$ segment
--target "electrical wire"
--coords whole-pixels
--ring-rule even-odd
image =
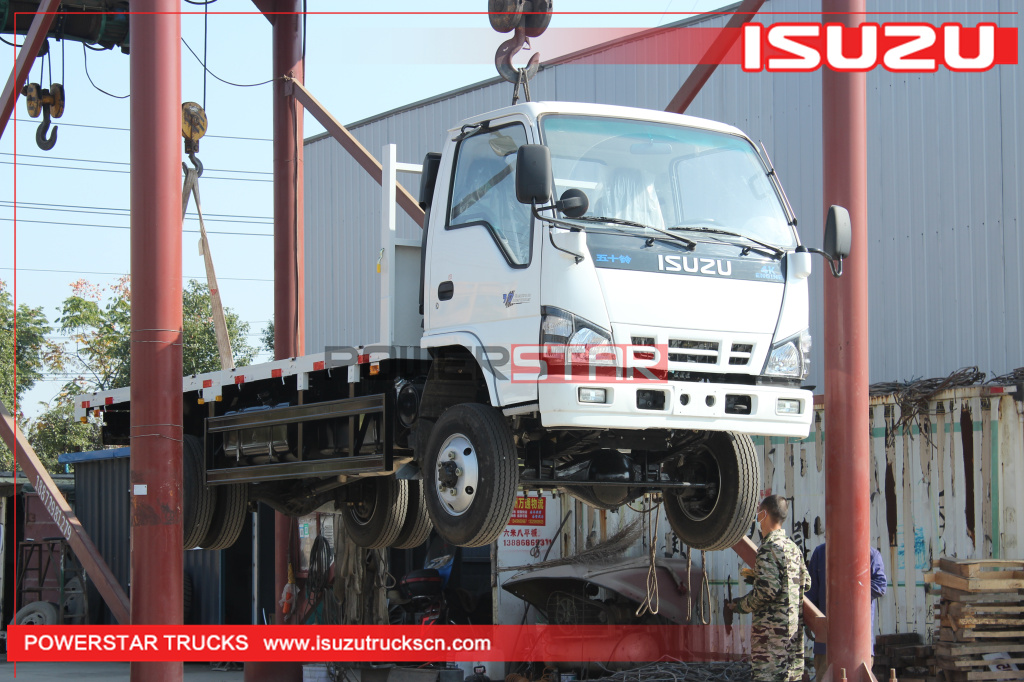
[[[102,160],[100,159],[91,159],[68,157],[61,157],[37,154],[19,153],[18,157],[41,159],[69,161],[83,163],[91,163],[130,166],[130,162]],[[272,171],[258,171],[235,169],[214,169],[210,168],[211,171],[259,175],[273,175]],[[1,156],[16,156],[11,152],[0,152]]]
[[[24,45],[18,45],[13,42],[7,40],[0,36],[0,41],[10,46],[11,46],[15,47],[19,49]]]
[[[129,273],[119,272],[88,271],[42,268],[28,268],[18,266],[17,272],[31,272],[57,274],[70,274],[89,275],[112,276],[128,276]],[[217,276],[218,281],[229,281],[266,282],[273,282],[273,279],[261,278],[246,278]],[[186,280],[196,279],[201,281],[205,279],[205,275],[199,276],[183,275],[182,278]],[[0,270],[10,271],[14,271],[14,267],[0,266]],[[267,321],[260,321],[252,324],[262,323]]]
[[[239,87],[255,87],[265,85],[271,83],[275,79],[270,79],[259,83],[241,84],[228,81],[218,76],[208,68],[201,58],[198,55],[188,44],[182,37],[181,41],[193,56],[197,59],[207,73],[216,79],[228,85]]]
[[[60,125],[65,126],[117,131],[130,132],[130,128],[124,127],[94,125],[90,124],[80,124],[64,122],[62,121]],[[208,138],[228,139],[246,141],[273,142],[272,138],[265,138],[238,136],[208,134],[203,137]],[[19,118],[16,120],[20,123],[32,124],[37,122],[27,119]]]
[[[130,97],[130,93],[126,95],[122,96],[115,95],[104,90],[95,84],[95,83],[92,79],[88,69],[88,62],[86,48],[86,44],[82,42],[83,48],[83,59],[85,72],[90,83],[94,88],[104,94],[116,99],[126,99]]]
[[[4,200],[0,199],[0,208],[16,206],[20,208],[31,210],[49,210],[84,213],[92,213],[104,215],[122,215],[127,216],[131,213],[129,208],[106,207],[82,205],[64,205],[57,207],[48,203]],[[226,214],[204,213],[204,218],[214,217],[223,218],[245,218],[254,219],[261,222],[252,222],[252,224],[274,224],[271,217],[236,214]],[[222,220],[218,222],[242,222],[249,223],[249,221],[236,221]],[[187,216],[195,216],[195,212],[188,212]]]
[[[21,218],[16,222],[25,223],[51,225],[57,225],[67,227],[82,227],[97,228],[129,230],[131,226],[123,226],[96,224],[72,223]],[[236,236],[269,237],[273,237],[273,234],[267,233],[256,233],[225,231],[215,231],[207,230],[206,234],[214,234]],[[190,233],[199,234],[200,230],[191,230],[183,229],[182,233]],[[9,222],[14,222],[13,218],[0,217],[0,221]]]
[[[217,1],[218,0],[184,0],[189,4],[200,6],[207,6]]]
[[[92,172],[100,172],[122,174],[130,174],[130,170],[111,169],[99,168],[87,168],[68,166],[18,162],[18,167],[35,167],[62,170],[68,170]],[[204,180],[219,180],[245,182],[273,183],[273,179],[245,178],[238,178],[214,176],[208,176],[204,174]],[[15,165],[15,161],[0,161],[0,164],[7,165]]]

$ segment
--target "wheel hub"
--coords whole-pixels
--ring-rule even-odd
[[[456,433],[444,441],[439,453],[435,475],[435,494],[450,515],[459,516],[467,512],[475,498],[479,480],[479,468],[478,457],[474,446],[465,435]]]
[[[711,515],[717,505],[721,486],[721,473],[716,458],[706,447],[687,455],[677,470],[677,480],[700,485],[698,487],[688,488],[677,494],[680,508],[687,517],[694,521],[703,521]]]

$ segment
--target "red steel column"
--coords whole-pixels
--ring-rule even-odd
[[[132,40],[130,79],[131,87],[131,293],[132,307],[131,360],[131,624],[181,624],[183,616],[182,443],[182,279],[181,222],[181,123],[180,8],[177,0],[131,0],[131,10],[130,25]],[[131,663],[131,682],[166,682],[182,680],[184,666],[179,662]]]
[[[866,679],[858,668],[871,657],[870,612],[870,576],[869,475],[870,453],[869,412],[867,181],[866,73],[837,73],[826,67],[822,70],[824,199],[824,209],[836,203],[849,209],[853,233],[850,258],[845,261],[843,277],[825,276],[825,373],[827,594],[828,648],[833,680],[840,680],[840,669],[845,668],[850,681]],[[864,22],[865,0],[822,0],[823,22],[839,22],[852,27]]]
[[[275,279],[274,290],[275,356],[279,359],[302,355],[304,351],[303,228],[303,197],[302,146],[303,132],[302,109],[294,97],[286,96],[282,76],[290,76],[301,82],[305,81],[302,48],[302,0],[277,0],[273,11],[289,13],[269,15],[273,28],[274,201],[274,257]],[[275,595],[279,598],[287,579],[290,529],[295,520],[277,511],[275,515]],[[248,682],[302,680],[301,666],[293,663],[246,663],[244,679]],[[275,624],[284,624],[284,614],[278,603],[275,608]]]
[[[273,16],[274,179],[275,339],[275,354],[278,359],[304,354],[303,236],[302,107],[294,98],[285,94],[285,85],[281,77],[287,75],[304,83],[304,71],[301,31],[302,27],[301,0],[277,0],[277,12],[292,12]]]

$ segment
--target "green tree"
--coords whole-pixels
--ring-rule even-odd
[[[191,279],[183,291],[183,329],[184,337],[183,358],[184,374],[188,375],[213,371],[221,369],[213,318],[211,299],[208,286]],[[225,308],[224,313],[235,366],[243,366],[251,363],[259,350],[248,343],[249,324],[240,320],[238,315]]]
[[[18,306],[16,336],[13,298],[4,281],[0,280],[0,399],[8,411],[14,413],[15,397],[19,406],[16,416],[20,426],[24,426],[20,405],[25,394],[42,376],[47,356],[55,350],[45,339],[51,329],[41,307],[32,308],[23,303]],[[4,444],[0,443],[0,470],[13,470],[13,456]]]
[[[72,397],[78,393],[124,387],[130,384],[130,351],[131,305],[129,279],[124,277],[111,287],[109,297],[101,289],[82,280],[72,285],[72,295],[63,302],[59,319],[60,330],[71,338],[61,357],[55,360],[55,368],[75,376],[64,388],[64,397]],[[209,290],[207,285],[191,280],[183,290],[183,371],[186,376],[220,369]],[[225,308],[225,317],[236,367],[250,364],[257,351],[246,341],[250,326],[229,308]]]
[[[275,333],[274,320],[270,319],[262,330],[260,339],[262,348],[268,352],[272,358],[274,357],[275,343]]]
[[[87,423],[81,423],[74,418],[73,404],[69,399],[47,407],[43,413],[30,421],[27,436],[37,455],[49,472],[56,472],[64,470],[57,460],[59,455],[69,452],[78,452],[98,449],[101,447],[99,422],[91,421]]]

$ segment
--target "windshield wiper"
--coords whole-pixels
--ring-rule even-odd
[[[627,220],[612,217],[594,216],[581,216],[572,219],[582,221],[607,223],[627,226],[651,230],[669,237],[673,240],[685,244],[688,250],[693,250],[696,246],[696,242],[681,236],[662,229]],[[643,238],[651,239],[650,235],[634,235]],[[621,231],[625,234],[635,234],[625,231]]]
[[[717,228],[713,228],[702,226],[673,226],[668,230],[677,231],[690,231],[734,237],[744,239],[755,244],[760,248],[749,246],[742,247],[741,256],[744,256],[753,251],[766,255],[780,261],[786,251],[743,234]]]

